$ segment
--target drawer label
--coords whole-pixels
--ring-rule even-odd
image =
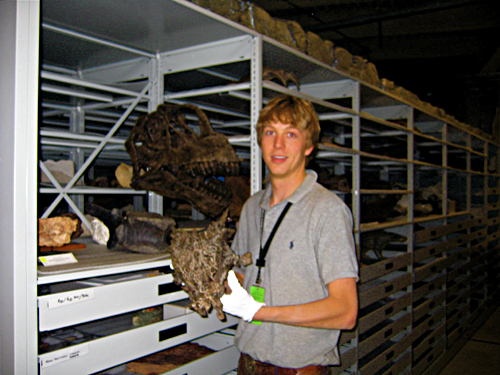
[[[48,307],[49,309],[66,306],[72,304],[82,302],[89,300],[94,299],[94,289],[89,289],[84,291],[76,291],[60,295],[56,298],[48,300]]]
[[[41,358],[40,361],[41,368],[49,367],[81,356],[89,354],[89,348],[88,344],[78,345],[80,346],[57,351],[58,352],[51,353]]]

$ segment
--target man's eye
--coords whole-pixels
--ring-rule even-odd
[[[265,130],[265,135],[272,135],[273,133],[273,131],[271,130],[267,130],[266,132]]]
[[[292,132],[289,132],[288,135],[291,139],[292,138],[296,137],[296,134]]]

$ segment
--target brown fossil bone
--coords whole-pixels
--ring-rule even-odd
[[[224,135],[214,131],[210,124],[207,115],[198,107],[191,104],[176,105],[168,104],[163,104],[158,106],[157,110],[139,118],[125,144],[133,165],[133,175],[131,185],[134,189],[150,190],[167,197],[174,199],[181,199],[189,202],[199,211],[211,217],[216,217],[228,207],[231,201],[231,189],[216,177],[239,175],[239,161],[234,150]],[[200,131],[199,135],[187,125],[185,111],[194,111],[199,120]]]
[[[287,87],[289,82],[293,83],[297,86],[297,90],[300,91],[300,84],[297,77],[294,73],[287,70],[282,69],[278,69],[267,67],[263,67],[263,80],[273,81],[274,80],[278,80],[283,86]]]
[[[130,210],[125,210],[116,208],[109,210],[95,204],[89,203],[85,207],[87,213],[99,219],[105,224],[109,231],[110,237],[106,245],[109,249],[130,251],[138,253],[155,254],[167,253],[170,242],[170,234],[172,229],[176,224],[174,219],[159,214],[146,212],[141,212]]]
[[[224,282],[230,269],[234,266],[248,266],[252,261],[250,252],[242,256],[235,255],[226,241],[231,237],[234,231],[225,227],[226,214],[222,216],[219,220],[211,223],[206,230],[199,232],[194,231],[190,232],[174,229],[172,233],[171,245],[168,250],[171,254],[174,281],[177,285],[181,285],[182,289],[188,293],[191,300],[189,307],[205,318],[213,307],[216,311],[219,319],[224,321],[225,317],[220,300],[225,291]]]

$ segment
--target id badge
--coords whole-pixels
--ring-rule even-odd
[[[254,285],[250,287],[250,295],[258,302],[264,303],[262,302],[264,302],[265,290],[265,289],[257,285]],[[261,321],[256,321],[252,320],[253,325],[254,324],[261,325]]]

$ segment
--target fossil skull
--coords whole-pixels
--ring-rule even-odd
[[[163,196],[188,201],[199,211],[211,217],[215,217],[228,207],[231,201],[231,189],[216,177],[235,175],[239,173],[239,162],[235,152],[225,136],[213,130],[205,113],[197,106],[190,104],[177,105],[167,104],[158,105],[157,110],[138,119],[130,135],[125,144],[133,165],[133,174],[131,186],[135,189],[151,190]],[[186,111],[194,111],[199,120],[200,134],[198,134],[186,124]]]

